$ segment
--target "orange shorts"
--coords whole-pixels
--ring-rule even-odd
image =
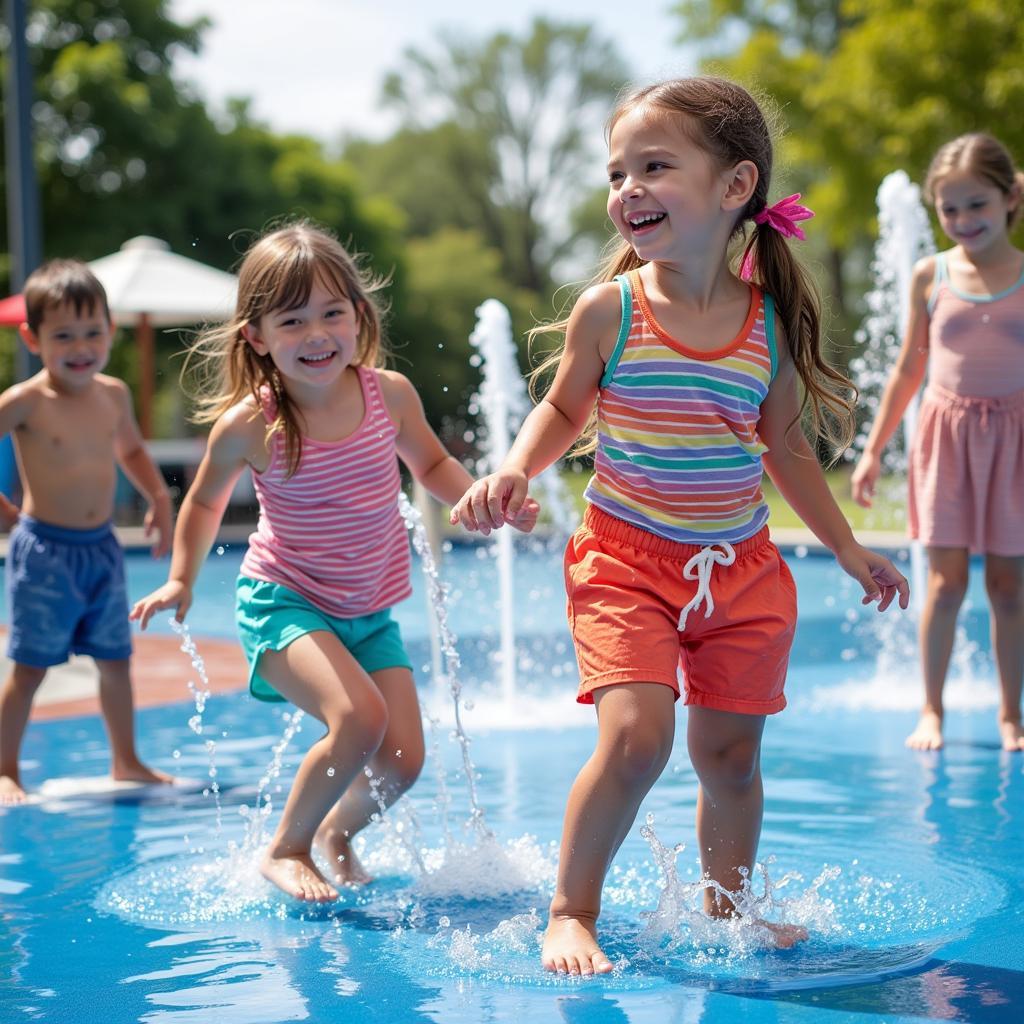
[[[709,617],[705,601],[687,613],[684,629],[678,629],[681,611],[697,596],[698,580],[684,578],[686,564],[703,550],[700,546],[669,541],[588,505],[583,525],[570,540],[564,557],[569,619],[580,672],[579,703],[593,703],[593,690],[620,683],[651,682],[671,686],[679,697],[678,671],[681,665],[687,703],[727,711],[760,715],[778,712],[785,706],[784,685],[796,621],[796,590],[793,576],[765,529],[734,546],[734,564],[712,564],[708,584],[714,607]]]

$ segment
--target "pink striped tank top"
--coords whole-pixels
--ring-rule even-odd
[[[657,323],[648,305],[638,272],[618,279],[623,309],[619,338],[600,382],[597,410],[598,436],[594,475],[584,493],[587,500],[607,513],[670,540],[691,544],[736,543],[757,534],[769,516],[761,489],[763,453],[766,449],[757,432],[761,406],[777,367],[773,300],[752,287],[749,314],[737,337],[728,345],[710,353],[692,349],[675,340]]]
[[[289,479],[284,439],[279,431],[271,439],[270,463],[263,473],[252,473],[261,513],[240,570],[242,576],[284,585],[332,616],[354,618],[390,607],[411,594],[409,538],[397,505],[400,478],[395,445],[396,429],[384,403],[376,370],[357,366],[364,404],[364,418],[354,433],[337,442],[321,442],[303,438],[299,470]],[[269,388],[262,397],[264,417],[271,423],[277,411]]]
[[[1001,398],[1024,391],[1024,270],[1016,283],[998,294],[990,295],[969,294],[958,289],[950,281],[947,262],[948,253],[939,253],[935,259],[935,275],[929,299],[929,382],[957,396],[968,398]]]

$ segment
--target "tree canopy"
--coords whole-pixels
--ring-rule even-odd
[[[556,24],[540,17],[522,37],[502,31],[481,42],[446,35],[435,53],[413,48],[405,52],[403,68],[387,76],[384,97],[401,113],[405,132],[393,143],[401,147],[430,136],[442,145],[433,153],[442,165],[439,213],[447,213],[454,204],[464,211],[449,223],[464,224],[467,214],[502,257],[504,270],[516,286],[541,294],[551,289],[555,266],[569,255],[580,237],[572,214],[601,182],[600,144],[603,121],[628,72],[612,43],[599,37],[589,25]],[[419,160],[404,172],[419,174]],[[435,220],[433,230],[445,225]]]
[[[883,176],[900,167],[919,181],[935,150],[944,142],[966,131],[987,130],[1001,139],[1020,160],[1024,150],[1024,120],[1015,113],[1024,108],[1024,0],[972,0],[968,4],[939,0],[687,0],[676,7],[686,34],[714,35],[714,26],[732,23],[719,52],[705,67],[744,81],[770,97],[787,125],[780,152],[793,181],[819,215],[817,226],[839,250],[862,243],[873,231],[876,189]]]

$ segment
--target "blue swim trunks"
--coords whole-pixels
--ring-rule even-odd
[[[106,660],[128,659],[132,649],[122,549],[109,523],[86,531],[56,526],[22,515],[10,536],[5,577],[10,623],[7,656],[16,663],[45,668],[65,662],[72,652]]]
[[[280,584],[257,580],[239,575],[236,586],[236,611],[239,636],[249,666],[251,695],[263,701],[284,701],[283,697],[257,672],[260,656],[268,649],[280,651],[305,634],[320,631],[333,633],[367,674],[387,668],[400,667],[412,670],[412,664],[405,650],[398,625],[387,608],[362,616],[346,619],[333,616],[316,607],[302,595]]]

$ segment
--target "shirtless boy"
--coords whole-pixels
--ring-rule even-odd
[[[83,262],[54,259],[31,274],[24,287],[27,321],[19,330],[26,345],[43,363],[39,373],[0,394],[0,435],[12,432],[23,487],[24,503],[20,510],[4,498],[0,504],[0,524],[12,526],[6,568],[10,634],[7,654],[14,665],[0,692],[0,804],[21,803],[27,798],[18,771],[19,752],[34,696],[49,667],[65,662],[71,652],[92,656],[98,668],[100,703],[112,749],[113,779],[169,783],[170,776],[145,766],[135,751],[130,666],[131,641],[122,551],[111,527],[117,464],[150,504],[145,518],[146,534],[156,533],[152,554],[160,558],[170,547],[172,516],[170,497],[162,477],[143,444],[126,384],[102,373],[110,354],[113,330],[104,288]]]

